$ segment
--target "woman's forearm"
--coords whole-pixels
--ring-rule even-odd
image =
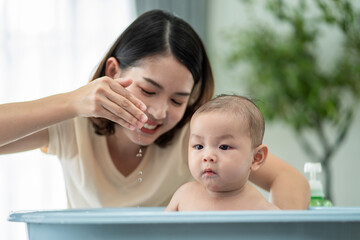
[[[71,107],[70,100],[65,93],[52,96],[37,100],[26,102],[11,103],[0,105],[0,146],[2,146],[19,139],[57,123],[75,116],[75,113]]]
[[[106,118],[125,127],[133,130],[137,128],[141,128],[147,120],[147,116],[143,113],[146,109],[146,105],[125,89],[132,84],[132,79],[114,79],[107,77],[102,77],[74,91],[56,95],[33,101],[0,105],[0,147],[57,123],[77,116]]]
[[[265,163],[260,169],[250,174],[250,180],[262,188],[270,192],[270,201],[282,209],[307,209],[309,205],[310,199],[310,188],[307,179],[296,169],[289,164],[274,155],[269,153]]]
[[[310,188],[306,178],[302,176],[299,172],[295,171],[290,171],[292,172],[287,172],[282,174],[277,177],[271,186],[270,193],[270,201],[281,209],[308,209],[310,201]]]

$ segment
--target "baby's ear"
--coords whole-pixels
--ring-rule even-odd
[[[268,148],[266,145],[262,144],[255,149],[252,161],[251,170],[251,171],[255,171],[259,169],[265,162],[266,158],[268,154]]]

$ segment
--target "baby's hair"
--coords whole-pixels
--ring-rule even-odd
[[[254,148],[262,144],[265,128],[265,123],[264,118],[260,110],[252,100],[246,97],[237,95],[231,95],[223,94],[217,96],[213,99],[203,105],[194,113],[193,118],[202,113],[211,112],[217,111],[216,112],[233,114],[237,118],[243,121],[238,121],[242,124],[246,121],[248,125],[249,133]]]

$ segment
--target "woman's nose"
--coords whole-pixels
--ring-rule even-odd
[[[160,102],[157,104],[153,104],[149,106],[148,107],[148,113],[152,115],[155,119],[165,119],[167,115],[168,107],[167,103],[165,102]]]

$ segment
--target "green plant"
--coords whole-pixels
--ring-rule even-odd
[[[267,0],[266,4],[267,10],[279,23],[287,27],[288,31],[282,33],[264,23],[258,22],[257,25],[247,30],[240,30],[230,35],[233,48],[229,60],[232,67],[237,67],[239,62],[245,63],[250,66],[251,71],[248,77],[248,89],[252,95],[261,100],[259,104],[267,121],[282,121],[295,130],[300,144],[313,161],[321,163],[326,177],[325,195],[332,200],[330,162],[335,153],[343,143],[353,119],[356,104],[360,98],[360,13],[352,6],[351,1],[343,0],[288,1],[280,0]],[[342,33],[342,51],[334,60],[334,69],[321,69],[316,51],[324,26]],[[313,136],[317,136],[320,148],[309,142],[310,137],[314,140]]]

